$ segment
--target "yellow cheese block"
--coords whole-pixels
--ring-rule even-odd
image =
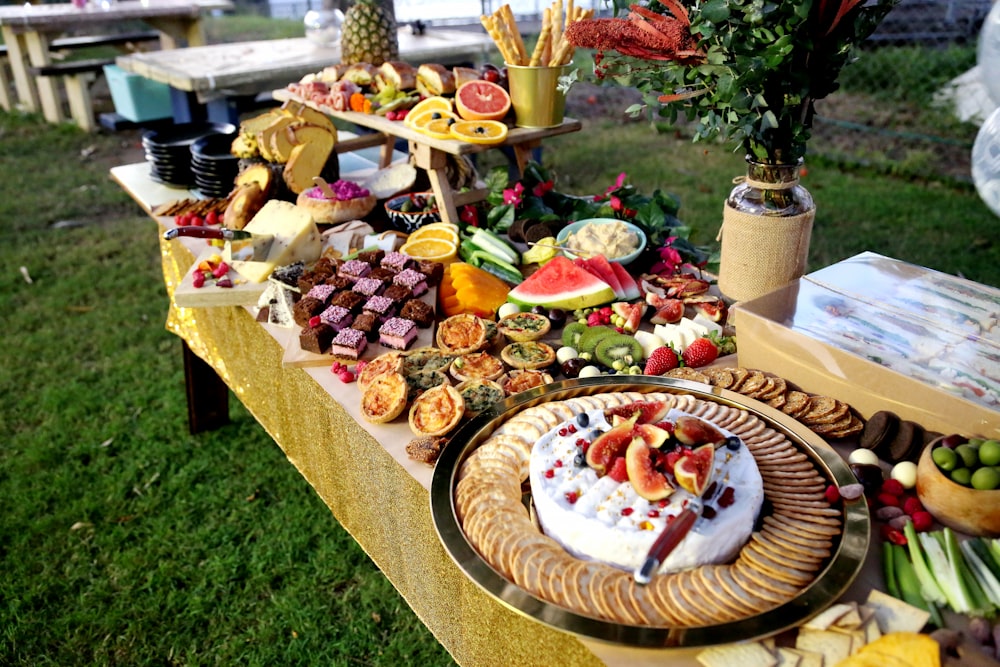
[[[309,264],[317,260],[321,256],[322,244],[320,233],[308,210],[286,201],[269,200],[247,225],[243,230],[251,233],[272,235],[274,238],[265,261],[234,261],[231,267],[243,277],[252,282],[264,282],[277,266],[282,266],[299,261]]]

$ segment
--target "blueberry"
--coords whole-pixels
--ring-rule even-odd
[[[584,454],[577,454],[574,458],[574,464],[578,467],[582,467],[586,464]]]
[[[734,436],[726,437],[725,444],[728,449],[732,451],[736,451],[740,449],[741,445],[741,441],[738,437]]]
[[[581,413],[575,418],[580,427],[587,428],[585,427],[589,426],[590,420],[589,415],[586,413]]]

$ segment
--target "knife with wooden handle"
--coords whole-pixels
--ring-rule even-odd
[[[700,499],[692,499],[682,512],[673,519],[658,537],[651,547],[642,565],[634,571],[633,576],[636,583],[642,585],[647,585],[660,566],[684,538],[702,515],[704,504]]]
[[[271,234],[252,233],[241,230],[233,230],[225,228],[215,228],[198,226],[175,227],[164,232],[163,237],[166,241],[184,236],[198,238],[223,240],[226,244],[225,252],[227,261],[237,260],[246,261],[266,261],[274,238]]]

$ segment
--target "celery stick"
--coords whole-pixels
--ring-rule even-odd
[[[968,613],[973,606],[963,581],[957,571],[952,566],[945,550],[935,535],[924,533],[918,536],[929,565],[933,569],[935,578],[949,605],[953,611],[960,613]]]
[[[947,555],[958,582],[967,593],[970,604],[969,612],[986,612],[992,605],[972,573],[959,546],[957,538],[952,528],[945,527],[943,531],[946,550]]]
[[[930,603],[941,604],[947,603],[947,599],[935,579],[929,568],[919,541],[918,535],[913,527],[912,522],[908,522],[904,528],[904,533],[907,539],[907,547],[914,571],[921,585],[922,597]]]
[[[1000,582],[984,563],[975,550],[970,540],[959,545],[970,571],[980,587],[985,597],[992,607],[1000,606]],[[990,612],[989,608],[984,611]]]
[[[891,545],[887,543],[886,546],[891,549],[892,566],[895,572],[895,578],[898,582],[898,594],[894,594],[894,596],[905,601],[910,604],[921,609],[928,610],[928,605],[921,592],[921,584],[908,557],[905,549],[899,545]]]
[[[984,566],[992,573],[993,577],[1000,581],[1000,564],[994,560],[990,551],[986,539],[979,537],[975,537],[963,542],[963,550],[967,544],[975,553]]]
[[[997,566],[1000,567],[1000,538],[989,540],[984,538],[983,541],[989,550],[994,561]]]
[[[884,579],[887,590],[889,594],[898,599],[903,599],[901,595],[900,587],[897,580],[896,568],[894,564],[894,545],[886,540],[883,544],[882,562]]]

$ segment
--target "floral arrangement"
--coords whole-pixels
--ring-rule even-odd
[[[840,70],[850,61],[853,48],[865,40],[899,0],[696,0],[689,7],[678,0],[652,0],[646,5],[630,4],[631,0],[613,0],[616,17],[579,21],[567,29],[567,36],[575,46],[596,49],[595,76],[644,91],[646,105],[635,105],[627,111],[639,115],[647,104],[674,122],[682,113],[690,120],[696,120],[695,141],[719,137],[737,142],[754,160],[769,164],[795,164],[805,153],[812,126],[815,102],[835,91]]]
[[[485,217],[485,227],[497,232],[506,232],[516,219],[535,219],[556,221],[561,223],[592,218],[616,218],[630,222],[640,227],[647,237],[647,256],[643,258],[644,268],[654,273],[673,274],[682,268],[701,269],[715,264],[719,261],[712,249],[693,244],[689,239],[692,229],[677,218],[681,202],[674,196],[657,189],[650,195],[643,195],[629,181],[624,171],[603,193],[586,197],[567,195],[556,190],[552,174],[538,163],[529,162],[521,179],[511,184],[506,167],[496,167],[486,177],[488,211]]]

